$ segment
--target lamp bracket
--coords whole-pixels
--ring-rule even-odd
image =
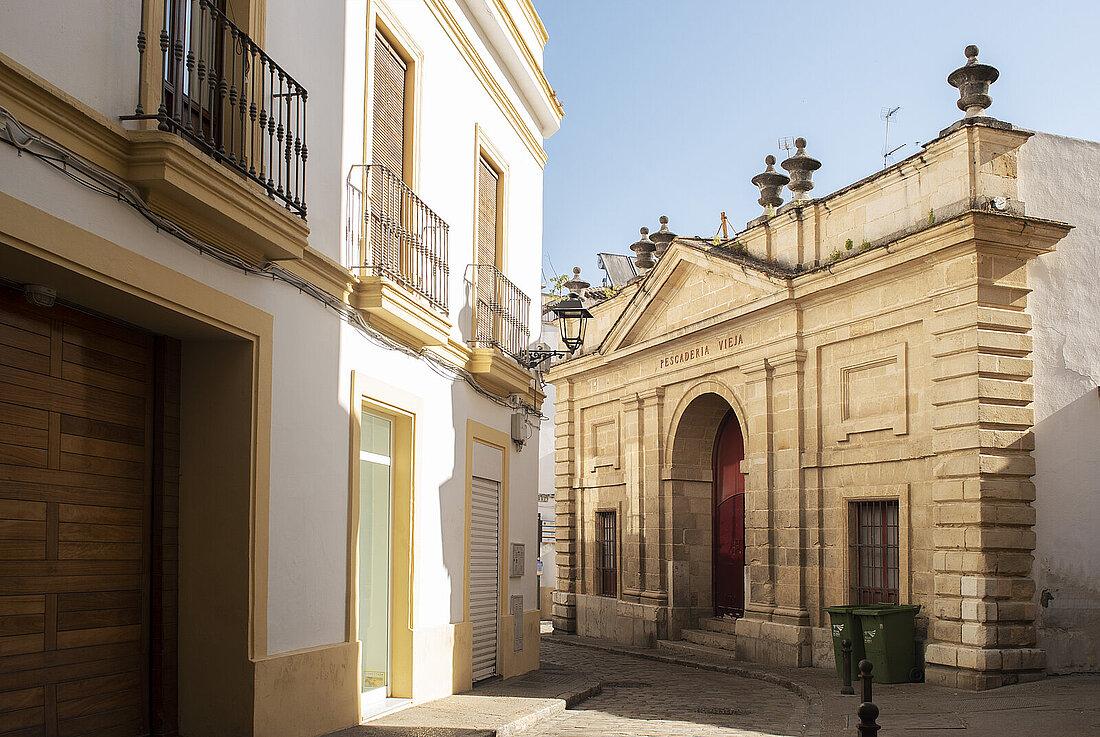
[[[566,351],[556,350],[536,350],[523,351],[518,358],[519,363],[526,368],[533,369],[545,361],[552,358],[565,358],[573,354]]]

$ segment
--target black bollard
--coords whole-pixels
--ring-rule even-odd
[[[859,666],[860,679],[862,683],[862,702],[868,703],[872,702],[872,685],[873,677],[872,673],[873,667],[872,663],[865,659],[860,661]]]
[[[859,664],[860,678],[862,682],[862,702],[859,706],[857,712],[859,720],[857,727],[857,737],[876,737],[880,727],[876,720],[880,712],[879,708],[872,702],[873,665],[867,660],[861,660]]]
[[[840,692],[843,695],[852,695],[855,693],[852,685],[852,676],[851,672],[852,664],[852,645],[850,640],[845,639],[841,641],[842,667],[843,672],[842,679],[842,684]]]
[[[857,713],[859,718],[859,722],[857,726],[857,737],[876,737],[881,726],[875,721],[879,713],[879,708],[873,703],[865,702],[860,704]]]

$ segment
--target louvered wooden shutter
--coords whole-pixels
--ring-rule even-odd
[[[494,266],[498,266],[498,249],[497,227],[498,209],[498,174],[484,159],[480,159],[478,173],[478,206],[477,259],[479,264]]]
[[[498,176],[494,169],[481,157],[478,167],[477,235],[476,258],[479,265],[494,267],[499,266],[498,261],[497,217],[498,211]],[[499,320],[494,312],[495,295],[497,288],[495,273],[492,269],[478,269],[477,288],[477,327],[478,339],[489,340],[499,339]]]
[[[400,178],[404,180],[405,116],[405,85],[406,65],[392,46],[379,32],[375,35],[375,54],[372,140],[373,144],[373,163],[382,164]]]

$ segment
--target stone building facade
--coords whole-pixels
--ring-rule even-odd
[[[1036,541],[1033,342],[1050,338],[1028,308],[1036,274],[1060,268],[1054,252],[1072,226],[1030,214],[1019,193],[1063,186],[1032,165],[1027,183],[1018,164],[1033,134],[980,114],[982,106],[926,144],[919,154],[821,199],[802,198],[766,213],[726,242],[676,237],[649,272],[597,307],[584,353],[554,368],[558,585],[552,613],[556,630],[650,646],[659,640],[718,641],[742,659],[781,666],[832,665],[827,606],[859,602],[868,564],[891,570],[890,599],[922,606],[918,621],[928,681],[966,688],[990,688],[1039,676],[1048,665],[1039,640],[1040,605],[1033,570]],[[743,487],[744,593],[738,617],[716,619],[719,559],[730,539],[716,510],[728,474],[718,457],[720,434],[740,432],[744,452],[735,459]],[[876,561],[862,560],[861,510],[886,509],[894,547]],[[1083,638],[1094,648],[1095,630]]]

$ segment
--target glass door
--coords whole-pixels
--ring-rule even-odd
[[[360,462],[359,577],[359,636],[362,648],[362,666],[361,675],[364,707],[389,697],[391,648],[390,636],[391,556],[391,523],[393,426],[389,419],[364,411],[362,415]]]

